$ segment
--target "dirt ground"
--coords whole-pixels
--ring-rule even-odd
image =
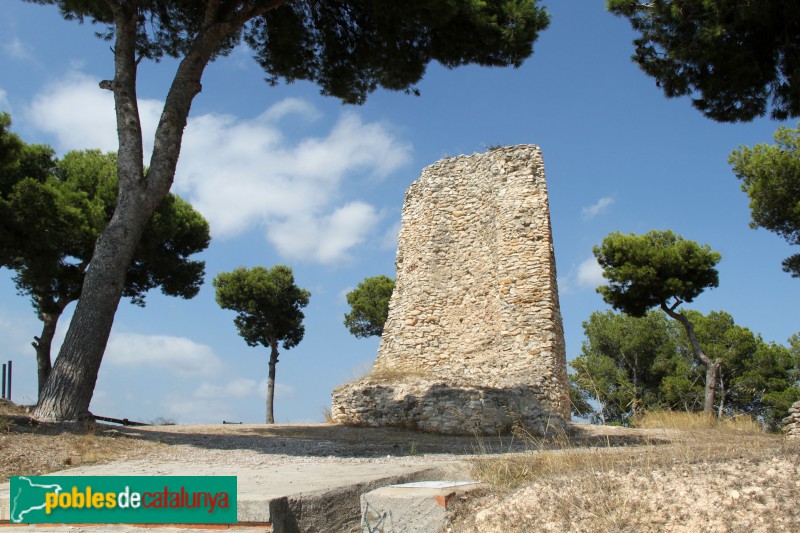
[[[0,402],[0,483],[15,475],[39,475],[79,465],[96,464],[128,459],[169,460],[190,452],[208,454],[209,462],[230,457],[273,457],[277,461],[307,460],[333,461],[356,458],[412,461],[419,458],[466,459],[472,466],[471,476],[489,484],[489,489],[454,502],[448,532],[599,531],[749,532],[800,531],[800,443],[776,435],[733,429],[638,429],[574,425],[569,432],[544,438],[523,434],[502,437],[442,436],[397,429],[356,428],[321,424],[299,425],[190,425],[127,427],[99,424],[88,428],[73,424],[43,424],[31,420],[24,409]]]

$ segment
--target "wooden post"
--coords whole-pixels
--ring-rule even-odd
[[[2,364],[2,399],[6,399],[6,364]]]
[[[11,396],[12,374],[12,362],[10,359],[8,362],[8,383],[7,398],[10,402],[11,400]]]

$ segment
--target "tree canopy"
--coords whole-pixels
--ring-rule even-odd
[[[0,146],[16,146],[13,157],[3,157],[4,162],[0,168],[0,225],[0,266],[15,271],[14,282],[20,294],[29,296],[37,315],[43,322],[43,330],[34,343],[37,352],[40,391],[50,371],[50,346],[59,317],[68,304],[80,298],[83,279],[98,237],[113,215],[117,194],[117,154],[104,154],[96,150],[69,152],[59,159],[48,146],[26,144],[8,130],[11,118],[0,113]],[[204,262],[192,260],[191,256],[207,248],[210,240],[208,222],[186,202],[171,193],[162,201],[148,225],[127,273],[123,294],[134,303],[144,306],[147,291],[159,287],[165,295],[191,298],[198,293],[204,274]]]
[[[736,0],[606,0],[610,12],[628,19],[639,36],[634,40],[635,52],[632,58],[646,74],[654,78],[667,97],[691,96],[693,105],[709,118],[725,122],[746,121],[767,114],[777,121],[800,115],[800,4],[792,1],[745,2]]]
[[[682,324],[690,341],[695,357],[706,366],[706,384],[704,409],[707,414],[712,414],[719,361],[710,359],[704,352],[696,337],[692,323],[686,316],[675,309],[684,302],[690,302],[707,288],[718,286],[718,271],[714,268],[721,258],[720,254],[711,250],[709,246],[686,240],[670,231],[654,231],[641,235],[612,233],[604,239],[600,246],[595,246],[593,251],[609,283],[597,289],[605,301],[614,308],[636,317],[642,317],[650,309],[657,306],[669,316]]]
[[[775,145],[759,144],[753,147],[742,147],[732,152],[729,161],[736,175],[742,181],[741,188],[749,196],[752,220],[751,227],[755,228],[762,227],[779,235],[792,245],[800,245],[800,128],[793,129],[782,126],[774,133]],[[795,277],[800,277],[800,253],[790,256],[782,262],[783,270]]]
[[[371,336],[381,336],[388,316],[389,304],[395,285],[394,280],[384,275],[366,278],[358,284],[357,288],[347,293],[346,298],[351,311],[345,314],[344,324],[353,335],[359,338],[363,338]]]
[[[236,311],[234,322],[240,335],[250,347],[260,345],[271,349],[267,386],[267,423],[274,423],[273,403],[274,395],[275,367],[278,361],[277,345],[281,342],[284,349],[290,349],[301,342],[305,333],[303,308],[309,304],[310,292],[296,286],[292,271],[288,266],[278,265],[270,269],[259,266],[249,269],[241,267],[231,272],[218,274],[214,279],[213,284],[216,289],[216,301],[224,309]]]
[[[661,383],[676,365],[677,348],[669,321],[663,313],[650,312],[640,318],[608,311],[592,313],[588,321],[583,323],[585,337],[580,354],[570,364],[577,372],[571,376],[571,385],[579,390],[582,398],[595,401],[598,408],[582,415],[589,415],[595,422],[627,424],[640,411],[658,406],[662,403]]]
[[[375,0],[323,1],[295,0],[236,0],[224,2],[171,0],[140,0],[136,2],[110,2],[91,0],[27,0],[36,3],[57,5],[66,18],[103,24],[106,30],[100,34],[106,41],[116,38],[119,11],[136,11],[125,14],[135,20],[135,47],[139,57],[157,60],[165,56],[177,58],[190,56],[203,39],[212,47],[209,60],[227,55],[242,41],[251,49],[255,59],[267,75],[266,82],[306,80],[317,84],[323,94],[337,97],[348,103],[361,103],[379,87],[391,90],[415,91],[414,85],[421,80],[429,63],[434,60],[449,68],[470,64],[489,66],[520,66],[532,53],[537,34],[549,26],[549,16],[536,0],[481,0],[390,2]]]
[[[720,254],[711,250],[708,245],[700,245],[668,231],[651,231],[642,235],[612,233],[604,239],[600,246],[595,246],[593,251],[609,283],[596,289],[607,303],[628,314],[640,317],[649,309],[664,305],[673,300],[691,302],[706,289],[718,287],[718,271],[714,268],[721,258]]]
[[[100,37],[113,42],[114,78],[100,82],[100,87],[113,91],[119,144],[119,201],[113,218],[101,235],[57,363],[40,398],[34,415],[42,419],[67,420],[86,414],[122,290],[125,274],[148,219],[171,188],[192,101],[202,89],[201,79],[208,62],[227,54],[242,42],[251,48],[269,82],[306,80],[319,85],[321,92],[351,103],[361,103],[377,87],[413,92],[431,60],[449,67],[471,64],[494,66],[518,66],[533,53],[533,43],[549,22],[549,16],[536,0],[474,0],[391,2],[372,0],[316,1],[260,0],[194,1],[178,0],[28,0],[58,7],[65,19],[89,20],[106,26]],[[136,72],[143,58],[157,60],[165,55],[180,59],[156,131],[148,173],[144,169],[142,131],[137,105]]]
[[[593,313],[588,321],[583,324],[585,337],[581,354],[570,363],[576,372],[570,377],[573,394],[577,399],[575,412],[596,422],[630,425],[643,410],[671,409],[685,411],[699,411],[704,405],[702,381],[705,370],[695,359],[691,344],[683,328],[660,313],[652,311],[640,318],[608,311]],[[772,429],[777,429],[789,406],[800,397],[800,380],[799,335],[792,336],[787,346],[766,342],[747,328],[735,324],[732,315],[722,311],[715,311],[705,314],[690,310],[684,312],[694,326],[698,341],[711,359],[719,360],[719,385],[715,397],[715,407],[720,415],[750,414]]]

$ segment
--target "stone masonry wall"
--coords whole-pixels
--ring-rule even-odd
[[[788,416],[782,420],[784,426],[784,430],[788,438],[800,439],[800,401],[796,402],[790,407]]]
[[[536,146],[527,145],[494,149],[488,153],[444,159],[424,169],[420,178],[409,187],[405,197],[396,263],[398,277],[373,374],[335,390],[332,412],[335,421],[373,425],[429,425],[425,429],[456,432],[469,419],[475,424],[497,426],[495,409],[526,411],[529,422],[554,416],[569,418],[565,349],[558,296],[548,201],[541,151]],[[457,419],[430,422],[423,405],[434,410],[449,402],[461,412]],[[387,415],[397,407],[388,405],[401,389],[405,391],[404,414]]]

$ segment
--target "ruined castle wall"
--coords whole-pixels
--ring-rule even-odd
[[[500,398],[500,390],[514,390],[547,412],[569,418],[569,409],[564,340],[559,304],[546,184],[541,152],[535,145],[498,148],[487,153],[445,159],[427,167],[406,192],[396,261],[397,279],[374,371],[375,376],[403,376],[405,385],[414,389],[413,376],[460,390],[454,397],[457,403],[468,397]],[[360,423],[369,409],[387,410],[376,403],[364,403],[369,394],[358,395],[360,384],[334,393],[333,415],[341,421],[353,420],[354,402],[360,405]]]

